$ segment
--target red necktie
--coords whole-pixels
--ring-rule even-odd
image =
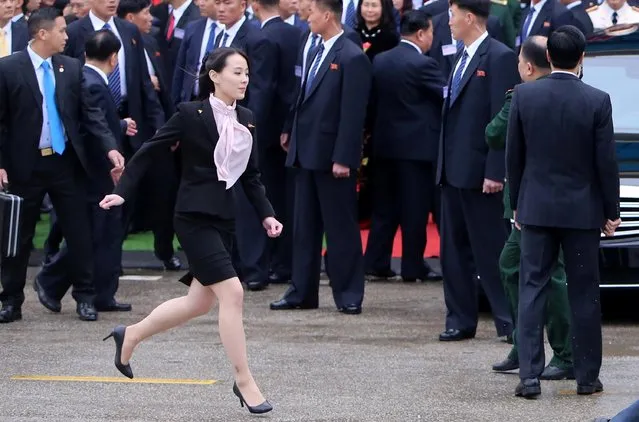
[[[169,41],[170,41],[173,35],[175,23],[175,19],[173,14],[172,12],[169,18],[168,26],[166,36],[166,40]]]

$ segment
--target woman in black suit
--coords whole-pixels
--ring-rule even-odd
[[[161,304],[139,323],[127,327],[118,325],[107,338],[113,337],[116,344],[115,365],[126,377],[134,378],[128,362],[136,346],[145,339],[208,313],[217,299],[219,303],[219,331],[222,342],[235,371],[233,391],[252,413],[265,413],[273,408],[263,397],[252,376],[248,366],[245,335],[242,319],[243,288],[231,263],[230,252],[232,248],[234,225],[234,192],[231,188],[236,181],[241,183],[270,237],[278,237],[283,227],[274,217],[274,212],[265,194],[257,165],[252,112],[247,109],[236,105],[236,101],[244,98],[248,82],[248,61],[243,52],[230,48],[218,48],[206,59],[200,82],[201,91],[212,94],[205,100],[180,104],[176,112],[154,137],[145,143],[133,157],[122,174],[113,194],[107,195],[99,205],[106,209],[123,204],[135,191],[135,186],[153,161],[179,142],[181,153],[182,173],[175,211],[175,231],[189,261],[190,273],[179,281],[191,286],[187,295]]]

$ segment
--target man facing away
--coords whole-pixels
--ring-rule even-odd
[[[549,380],[574,379],[570,333],[570,310],[568,301],[565,270],[561,253],[552,274],[551,285],[545,315],[545,320],[549,342],[554,352],[554,356],[539,378]],[[521,251],[520,247],[521,231],[514,226],[502,251],[499,262],[502,281],[511,309],[515,324],[519,300],[519,271]],[[547,37],[533,36],[526,39],[521,47],[518,66],[520,75],[524,83],[545,78],[550,74],[551,68],[546,56]],[[503,108],[486,128],[486,140],[489,147],[497,150],[504,149],[511,101],[513,91],[509,90],[506,94]],[[513,347],[505,360],[492,366],[494,371],[511,371],[519,368],[518,348],[516,334],[513,333]],[[504,186],[504,218],[512,221],[513,215],[508,195],[508,184]]]
[[[602,355],[601,313],[598,269],[600,230],[610,237],[619,225],[619,175],[615,149],[611,102],[608,94],[583,83],[577,75],[582,64],[586,42],[582,31],[569,25],[558,28],[548,39],[547,53],[552,70],[550,77],[517,86],[514,91],[509,120],[506,154],[511,206],[516,222],[521,228],[520,296],[518,317],[519,373],[521,381],[515,392],[517,396],[532,398],[542,393],[539,378],[544,368],[543,324],[552,271],[558,260],[560,249],[563,249],[568,283],[574,363],[578,394],[591,394],[604,391],[599,377]]]

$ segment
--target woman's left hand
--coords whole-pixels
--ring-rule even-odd
[[[268,236],[272,238],[279,237],[282,231],[283,226],[278,220],[273,217],[268,217],[263,220],[263,226],[266,231]]]

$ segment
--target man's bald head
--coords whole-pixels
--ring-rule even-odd
[[[547,71],[550,72],[550,64],[546,56],[548,38],[544,36],[536,35],[527,38],[522,45],[521,50],[521,54],[524,60],[532,64],[535,68],[541,72]]]

